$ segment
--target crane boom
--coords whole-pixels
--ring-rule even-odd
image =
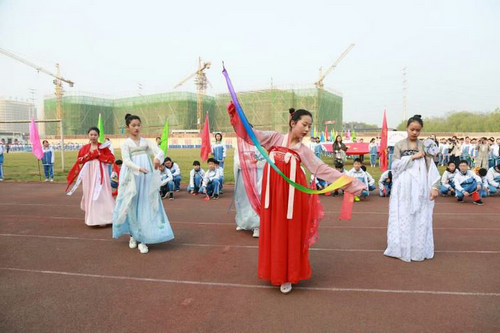
[[[191,74],[180,82],[174,87],[174,89],[177,88],[183,84],[190,79],[197,75],[201,75],[204,71],[205,69],[209,69],[212,63],[208,62],[206,63],[205,63],[195,72]]]
[[[1,53],[13,59],[23,63],[31,67],[40,72],[42,72],[55,78],[61,81],[68,83],[70,87],[73,87],[74,83],[75,82],[73,82],[55,74],[47,70],[42,67],[35,64],[19,56],[18,56],[7,50],[0,48],[0,53]]]
[[[324,74],[320,75],[320,79],[315,83],[317,87],[322,89],[323,87],[323,81],[335,68],[343,59],[350,51],[355,45],[354,43],[352,44],[350,44],[350,45],[340,56],[327,70]]]

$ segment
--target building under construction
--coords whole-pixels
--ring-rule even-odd
[[[89,128],[97,125],[99,114],[103,117],[105,135],[116,135],[124,133],[124,118],[127,113],[140,115],[143,126],[143,134],[148,135],[159,135],[168,118],[170,130],[197,130],[197,94],[186,92],[172,92],[124,98],[109,98],[93,96],[86,94],[74,94],[62,97],[62,105],[64,124],[64,134],[69,135],[84,135]],[[335,124],[327,126],[330,131],[333,127],[337,132],[342,130],[342,98],[340,94],[326,89],[311,88],[289,89],[270,88],[262,90],[239,92],[238,97],[247,116],[252,125],[259,129],[286,132],[288,127],[289,108],[306,109],[313,113],[314,123],[317,130],[324,130],[326,121]],[[229,94],[218,94],[214,96],[205,95],[202,100],[203,106],[203,120],[208,111],[211,131],[229,132],[234,131],[229,123],[226,106],[230,99]],[[56,98],[49,98],[44,100],[44,111],[46,119],[56,118]],[[56,135],[56,124],[46,124],[46,135]]]

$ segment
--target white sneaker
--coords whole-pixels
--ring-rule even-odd
[[[3,179],[0,179],[0,181],[3,181]]]
[[[291,292],[292,288],[292,284],[290,282],[286,282],[288,283],[285,283],[280,286],[280,290],[283,294],[287,294]]]
[[[137,243],[135,239],[132,237],[130,237],[129,246],[130,249],[135,249],[137,247]]]
[[[51,177],[50,182],[53,182],[53,179]]]
[[[45,182],[49,182],[49,179],[47,178],[46,177]]]
[[[141,242],[138,246],[138,248],[141,254],[145,254],[149,252],[149,250],[146,244],[142,243]]]
[[[253,238],[259,238],[259,228],[255,228],[253,231]]]
[[[241,227],[237,226],[236,229],[236,231],[240,231],[243,230]]]

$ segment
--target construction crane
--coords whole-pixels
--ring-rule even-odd
[[[324,85],[323,82],[326,77],[327,76],[333,71],[340,62],[350,51],[355,45],[356,44],[351,44],[340,56],[326,71],[325,73],[322,73],[322,69],[320,67],[320,76],[319,81],[315,82],[315,86],[319,89],[324,89]]]
[[[64,92],[62,82],[67,83],[71,88],[75,84],[70,80],[65,79],[61,76],[59,64],[56,64],[57,75],[55,74],[19,56],[18,56],[7,50],[0,48],[0,53],[1,53],[11,58],[27,65],[33,68],[39,72],[49,75],[55,78],[53,82],[55,86],[56,106],[56,117],[61,120],[63,120],[62,97]]]
[[[202,62],[201,57],[198,57],[198,70],[188,76],[176,85],[174,88],[175,89],[179,87],[192,78],[195,77],[195,84],[197,88],[197,129],[201,131],[202,126],[201,121],[203,114],[203,101],[207,87],[210,83],[206,76],[205,71],[211,67],[211,62]]]

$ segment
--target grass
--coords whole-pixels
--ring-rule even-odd
[[[29,153],[16,153],[4,154],[4,179],[8,181],[40,181],[37,161],[33,154]],[[182,183],[187,183],[189,172],[192,168],[192,162],[195,160],[200,160],[199,153],[199,149],[170,149],[168,155],[180,165],[182,176]],[[54,170],[54,181],[59,182],[66,182],[66,176],[68,171],[76,160],[77,155],[77,151],[65,151],[65,172],[61,172],[61,157],[59,152],[56,152],[56,156]],[[233,164],[234,149],[227,149],[227,156],[224,169],[225,177],[225,183],[230,184],[234,183]],[[374,177],[377,182],[380,177],[381,173],[380,168],[375,168],[367,167],[368,172]],[[329,157],[323,156],[323,161],[333,168],[333,159]],[[40,170],[42,182],[45,178],[43,168],[40,161]],[[121,153],[119,149],[115,149],[116,158],[121,159]],[[348,161],[345,168],[348,170],[352,167],[352,161]],[[365,163],[369,163],[369,156],[365,155]],[[202,163],[202,168],[206,169],[206,164]],[[440,167],[440,172],[444,171],[444,167]]]

